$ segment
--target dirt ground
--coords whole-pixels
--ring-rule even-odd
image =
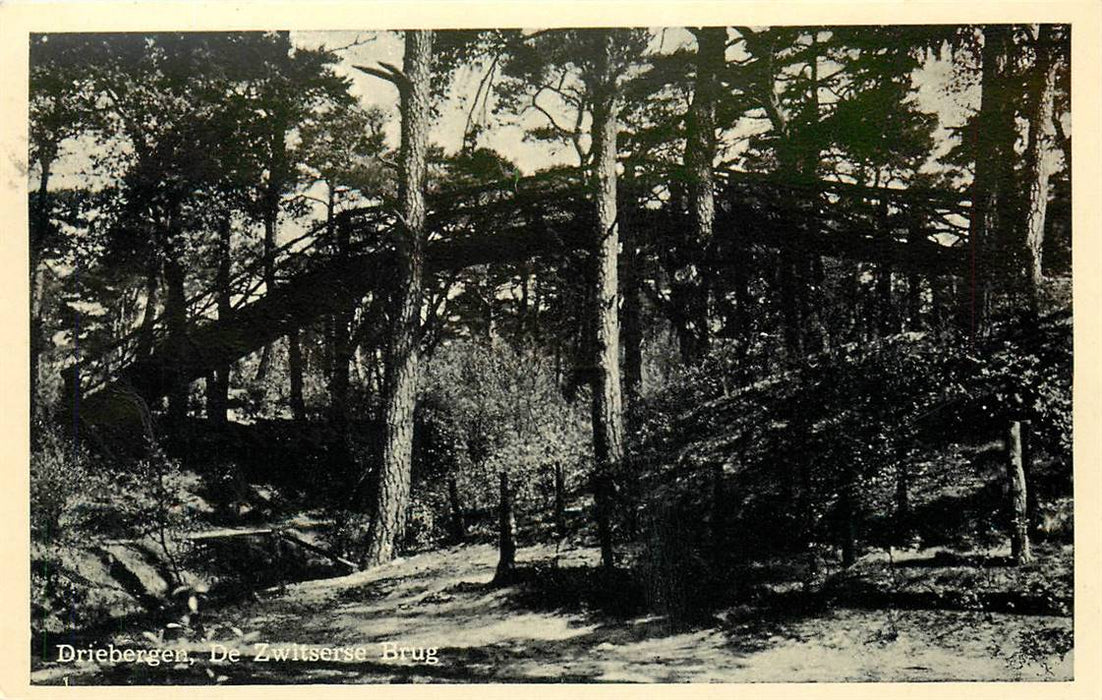
[[[811,614],[774,616],[766,621],[731,610],[707,627],[674,629],[661,618],[650,616],[613,618],[582,605],[573,610],[530,604],[515,587],[490,588],[498,553],[491,546],[472,546],[417,555],[366,572],[269,589],[248,602],[202,610],[203,634],[173,641],[174,627],[155,646],[188,651],[188,662],[151,667],[144,664],[38,661],[31,682],[45,684],[481,682],[810,682],[974,680],[1070,680],[1073,654],[1040,662],[1023,658],[1020,641],[1072,628],[1069,617],[940,610],[873,610],[837,608]],[[578,549],[559,557],[551,546],[521,549],[517,561],[565,567],[596,563],[597,553]],[[304,648],[365,648],[358,659],[263,661],[280,649],[305,655]],[[437,664],[383,658],[384,641],[408,648],[436,649]],[[148,647],[161,630],[136,630],[118,634],[96,646]],[[213,644],[240,651],[238,662],[210,660]]]

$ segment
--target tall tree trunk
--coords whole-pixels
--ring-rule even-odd
[[[736,262],[731,274],[735,297],[735,308],[732,317],[733,324],[732,335],[737,338],[737,368],[738,378],[741,384],[747,377],[746,359],[751,345],[751,317],[750,313],[751,299],[749,284],[749,269],[752,262],[751,252],[747,251],[742,259]]]
[[[403,73],[406,81],[401,90],[401,136],[399,197],[402,226],[397,245],[398,288],[394,296],[391,328],[387,343],[383,404],[384,435],[382,461],[373,518],[369,530],[365,564],[374,565],[391,560],[403,531],[410,486],[414,411],[418,377],[418,335],[422,294],[424,235],[426,212],[424,189],[430,113],[430,86],[433,31],[406,30]]]
[[[169,375],[168,418],[170,439],[175,449],[181,449],[186,443],[186,422],[188,410],[189,384],[184,374],[180,371],[187,353],[187,315],[185,291],[185,272],[182,262],[177,254],[170,250],[164,263],[164,272],[166,292],[165,310],[167,331],[167,340],[170,351],[167,358],[169,364],[166,368]],[[170,240],[177,240],[175,233],[170,236]]]
[[[541,268],[534,268],[530,291],[531,305],[529,324],[528,332],[532,340],[537,346],[546,347],[543,341],[541,330],[542,289],[541,276],[543,272]]]
[[[720,92],[718,73],[724,67],[727,30],[723,27],[706,27],[693,30],[698,46],[695,56],[695,81],[693,98],[686,117],[686,142],[684,159],[686,168],[690,227],[681,243],[683,250],[676,256],[680,264],[673,274],[673,296],[679,307],[677,328],[683,362],[696,363],[707,353],[710,346],[710,331],[708,301],[709,291],[706,255],[712,243],[715,217],[715,187],[713,166],[716,154],[716,105]]]
[[[280,203],[283,191],[287,184],[286,126],[280,118],[272,121],[272,130],[269,136],[268,177],[263,197],[263,224],[264,228],[263,253],[263,277],[266,294],[270,294],[275,288],[276,283],[275,266],[275,255]],[[272,349],[269,344],[263,348],[256,377],[258,381],[265,379],[270,368]]]
[[[341,309],[330,318],[328,339],[329,345],[329,357],[327,377],[330,402],[329,422],[335,427],[342,441],[346,436],[348,407],[349,375],[354,348],[352,327],[358,302],[354,302]],[[331,182],[328,186],[328,194],[326,216],[327,236],[336,246],[338,256],[342,258],[349,254],[350,246],[349,232],[346,226],[337,227],[335,221],[335,189]]]
[[[822,277],[822,259],[803,250],[786,250],[784,255],[790,257],[792,266],[790,300],[786,303],[796,307],[787,314],[793,327],[789,334],[795,336],[795,342],[789,342],[789,347],[798,358],[821,349],[827,341],[820,312]],[[785,139],[778,157],[781,171],[807,181],[818,179],[821,154],[818,139],[801,132],[793,132],[790,122],[785,122],[784,135]],[[813,118],[812,129],[819,121],[819,33],[811,32],[810,78],[808,87],[809,111]],[[818,193],[810,192],[807,200],[790,203],[799,219],[805,217],[813,223],[819,220],[820,199]]]
[[[32,214],[29,247],[30,297],[30,413],[32,420],[39,418],[40,408],[38,393],[41,356],[46,346],[44,323],[42,317],[43,276],[42,271],[42,253],[49,235],[51,211],[50,207],[49,186],[53,162],[57,149],[56,145],[44,145],[39,159],[40,167],[39,185],[35,202],[35,210]],[[37,436],[37,431],[32,431],[32,436]]]
[[[1044,279],[1042,269],[1042,252],[1049,187],[1050,168],[1046,157],[1047,143],[1053,130],[1053,107],[1056,84],[1056,72],[1057,64],[1052,54],[1054,50],[1054,27],[1049,24],[1041,24],[1036,44],[1037,58],[1033,80],[1027,149],[1025,155],[1027,198],[1024,226],[1023,256],[1025,285],[1031,314],[1036,317],[1039,313],[1041,291]]]
[[[823,350],[827,343],[826,331],[823,325],[821,312],[824,275],[821,256],[801,251],[796,254],[797,270],[795,277],[799,327],[801,354]],[[817,180],[821,161],[820,140],[813,134],[801,134],[801,143],[788,145],[795,151],[795,171],[805,180]],[[819,76],[819,41],[817,32],[812,32],[811,37],[810,77],[808,89],[809,109],[814,121],[812,129],[820,122]],[[795,204],[806,209],[806,214],[812,223],[820,221],[821,198],[813,190],[808,201]],[[786,134],[790,139],[793,135],[790,129]]]
[[[274,255],[276,235],[277,217],[269,210],[265,215],[264,222],[263,256],[264,260],[263,271],[263,279],[265,287],[265,294],[271,293],[275,287],[275,266]],[[270,344],[263,346],[256,376],[256,381],[265,381],[270,369],[272,352],[272,348]]]
[[[595,369],[592,380],[592,415],[594,446],[597,521],[603,567],[614,567],[611,522],[613,479],[623,460],[624,444],[620,371],[618,296],[618,262],[619,240],[617,220],[617,158],[618,108],[615,81],[611,64],[613,36],[605,32],[603,45],[597,55],[596,83],[593,90],[593,158],[591,186],[596,208],[595,273],[594,293],[596,305]]]
[[[1022,459],[1026,492],[1028,530],[1033,533],[1040,524],[1039,505],[1035,485],[1033,469],[1034,459],[1034,438],[1031,428],[1031,420],[1021,420],[1021,429]]]
[[[218,265],[216,273],[217,304],[218,316],[220,320],[228,318],[232,312],[230,283],[232,256],[231,246],[232,240],[232,231],[229,219],[225,218],[219,222],[218,235]],[[209,419],[218,423],[225,423],[227,418],[230,364],[226,364],[214,371],[208,379],[207,396],[207,414]]]
[[[818,352],[828,347],[829,339],[822,319],[821,308],[823,303],[822,291],[825,275],[821,256],[804,252],[800,256],[799,286],[800,312],[800,325],[804,338],[805,351]]]
[[[495,291],[492,284],[488,284],[489,289],[482,296],[484,303],[484,325],[483,329],[484,335],[484,340],[488,346],[492,346],[494,334],[494,315]]]
[[[956,276],[941,276],[930,279],[931,295],[931,322],[936,330],[938,338],[943,338],[953,325],[955,306],[960,295],[956,290]]]
[[[965,286],[967,298],[964,316],[969,334],[973,340],[987,334],[991,312],[993,287],[999,273],[999,249],[1006,243],[1003,231],[1007,223],[1004,210],[1013,178],[1013,146],[1015,137],[1013,103],[1008,98],[1005,76],[1009,59],[1009,27],[1004,25],[986,25],[983,29],[984,42],[982,52],[981,105],[976,119],[974,137],[975,170],[972,188],[972,209],[970,221],[971,272],[969,284]]]
[[[922,301],[923,279],[918,273],[912,271],[907,274],[906,279],[907,288],[905,306],[905,330],[915,331],[920,330],[925,326],[922,315]],[[923,241],[923,235],[921,225],[917,219],[912,218],[907,227],[907,240],[909,244],[917,246]],[[930,277],[930,287],[935,287],[937,282],[936,278]]]

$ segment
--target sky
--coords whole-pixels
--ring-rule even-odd
[[[381,61],[401,67],[403,54],[403,40],[400,32],[373,32],[336,31],[332,32],[292,32],[292,41],[296,46],[315,48],[323,46],[331,49],[348,46],[357,42],[365,42],[337,52],[342,60],[335,70],[353,81],[351,92],[359,98],[365,106],[376,106],[386,110],[390,118],[387,124],[388,144],[396,148],[399,140],[398,101],[397,89],[389,82],[354,69],[355,65],[375,66]],[[487,131],[481,144],[509,156],[525,175],[550,165],[578,163],[572,148],[524,140],[524,130],[541,122],[532,114],[523,119],[502,123]],[[461,68],[456,75],[447,103],[440,107],[441,116],[431,129],[431,139],[449,153],[456,153],[461,147],[469,100],[473,98],[482,75],[481,65]]]

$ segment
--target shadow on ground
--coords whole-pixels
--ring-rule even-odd
[[[258,599],[204,612],[209,640],[180,640],[172,644],[188,650],[195,663],[183,667],[39,662],[32,677],[34,682],[81,684],[513,682],[711,682],[983,680],[1059,679],[1071,676],[1071,654],[1053,659],[1047,672],[1040,664],[1013,664],[1023,635],[1070,635],[1070,618],[945,610],[863,609],[825,606],[823,599],[794,592],[751,604],[729,606],[705,621],[675,622],[667,615],[647,614],[647,587],[631,572],[604,572],[596,566],[597,552],[577,549],[565,555],[545,546],[520,550],[516,581],[507,586],[492,586],[497,555],[492,547],[480,545],[427,553],[345,577],[298,583],[267,591]],[[257,658],[260,642],[276,649],[307,645],[311,647],[366,647],[367,659],[358,661],[264,661]],[[438,665],[382,659],[383,641],[411,648],[435,648]],[[209,661],[211,642],[240,650],[242,660],[235,664]],[[115,645],[149,646],[137,629],[110,636]]]

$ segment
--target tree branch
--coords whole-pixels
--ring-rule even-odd
[[[399,90],[399,92],[404,94],[409,88],[411,84],[407,76],[397,67],[389,63],[380,61],[377,67],[354,65],[354,68],[369,75],[383,79],[395,85]]]
[[[359,34],[357,34],[356,39],[348,44],[328,50],[334,53],[347,50],[355,47],[375,42],[375,36],[370,36],[365,39]]]
[[[530,106],[544,115],[550,123],[553,129],[561,136],[565,138],[572,138],[574,132],[562,126],[558,123],[550,112],[538,104],[538,97],[545,88],[541,87],[532,97]]]

